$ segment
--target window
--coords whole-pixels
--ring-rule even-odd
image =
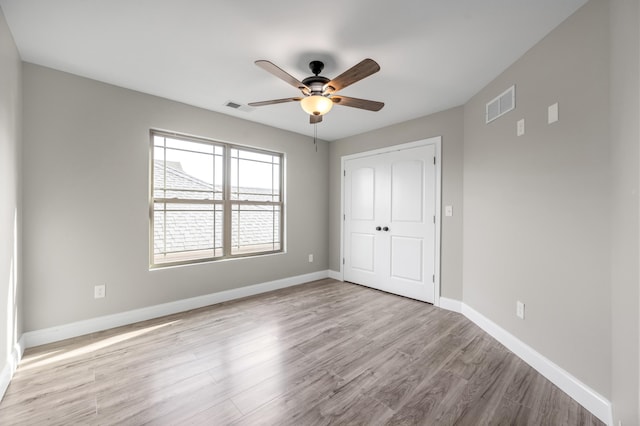
[[[282,252],[283,218],[283,158],[282,154],[197,138],[152,131],[151,168],[151,201],[150,205],[151,267],[163,266],[278,252]]]

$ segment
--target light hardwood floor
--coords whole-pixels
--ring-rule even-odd
[[[320,424],[531,425],[601,425],[591,414],[463,316],[430,305],[351,284],[325,280],[72,339],[27,350],[0,406],[0,425],[145,425],[316,425]]]

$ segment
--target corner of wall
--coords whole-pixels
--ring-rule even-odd
[[[22,358],[25,347],[24,337],[20,337],[12,349],[11,354],[4,366],[0,371],[0,400],[1,402],[7,390],[11,380]]]
[[[0,228],[0,272],[0,306],[6,307],[0,316],[0,397],[3,395],[22,355],[22,347],[19,337],[22,331],[22,194],[22,91],[21,74],[22,64],[19,53],[1,9],[0,10]]]
[[[611,318],[611,381],[614,424],[640,424],[640,266],[638,260],[640,256],[640,201],[637,194],[640,183],[640,123],[638,119],[640,112],[640,9],[637,2],[610,1],[610,131],[612,182],[611,189]]]

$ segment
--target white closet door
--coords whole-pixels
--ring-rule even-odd
[[[419,147],[345,161],[345,176],[344,279],[385,291],[433,303],[434,298],[435,244],[435,204],[436,184],[434,158],[436,149],[432,144]]]

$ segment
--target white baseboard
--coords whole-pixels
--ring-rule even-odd
[[[316,272],[282,279],[219,292],[210,294],[142,308],[120,313],[85,320],[59,326],[24,333],[22,339],[27,348],[58,341],[108,329],[160,317],[227,301],[241,298],[301,284],[329,277],[329,272],[326,270]]]
[[[541,354],[471,307],[460,301],[440,297],[440,307],[452,311],[461,313],[498,341],[545,377],[607,425],[613,426],[612,407],[611,402],[562,368]]]
[[[328,277],[339,281],[343,281],[343,277],[341,272],[340,271],[328,270]]]
[[[444,297],[440,297],[439,302],[439,306],[440,308],[459,313],[462,313],[462,302],[458,301],[458,300],[446,298]]]
[[[6,392],[11,380],[22,357],[25,348],[24,343],[24,339],[21,337],[19,341],[15,344],[7,361],[4,366],[0,372],[0,401],[1,401]]]

